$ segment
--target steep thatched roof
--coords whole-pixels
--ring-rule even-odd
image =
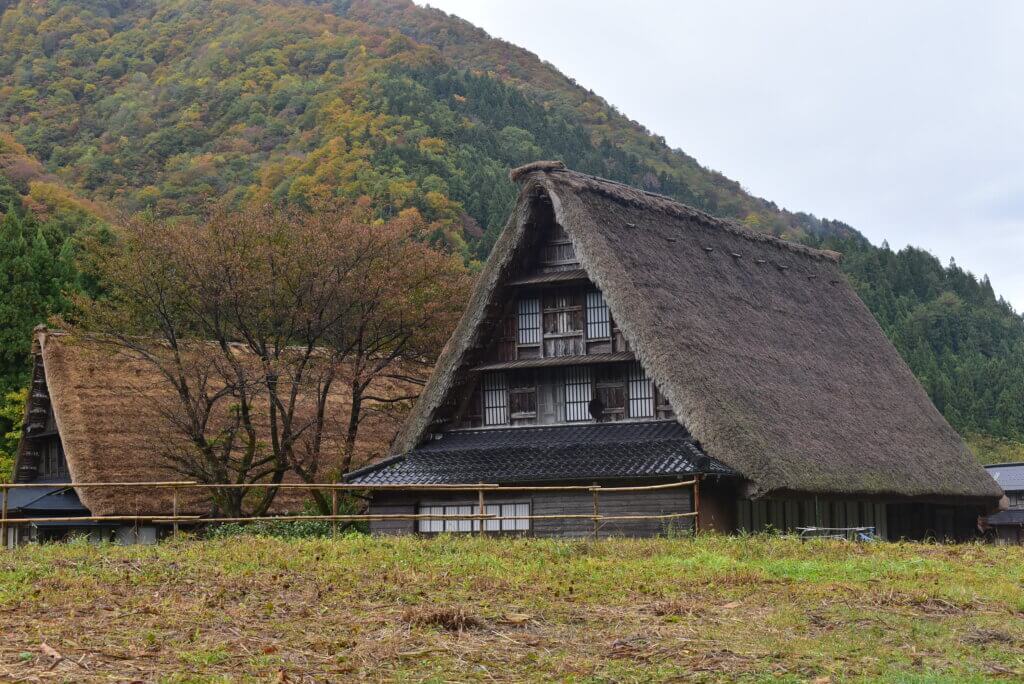
[[[183,437],[168,424],[167,413],[175,404],[173,388],[151,364],[107,346],[39,328],[36,335],[37,353],[41,359],[51,404],[73,482],[150,482],[190,480],[169,467],[166,456],[172,449],[188,449]],[[136,515],[167,514],[171,511],[169,490],[149,488],[97,488],[81,487],[76,489],[83,503],[96,515]],[[367,417],[360,428],[355,460],[357,466],[386,455],[399,424],[396,419],[378,411]],[[344,382],[338,382],[329,403],[321,473],[337,465],[349,411]],[[305,490],[281,490],[274,504],[277,511],[298,509],[308,494]],[[200,514],[210,511],[207,499],[182,495],[182,511]],[[413,388],[389,382],[373,385],[376,395],[405,396]],[[269,423],[257,420],[258,439],[269,442]],[[285,482],[300,481],[289,473]],[[26,446],[22,439],[19,460]],[[215,424],[209,431],[212,436],[218,428]]]
[[[817,250],[753,232],[662,197],[617,183],[566,170],[559,162],[539,162],[512,172],[521,189],[518,203],[483,272],[468,308],[395,446],[397,454],[410,450],[423,439],[451,387],[460,379],[468,351],[481,346],[481,324],[496,303],[529,233],[547,210],[571,237],[580,263],[603,293],[633,350],[671,402],[679,418],[709,454],[747,478],[751,496],[803,493],[995,502],[1000,491],[934,406],[840,271],[838,253]]]

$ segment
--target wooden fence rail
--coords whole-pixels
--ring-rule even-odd
[[[700,514],[699,503],[700,476],[691,479],[663,484],[640,486],[604,487],[600,485],[503,486],[495,484],[356,485],[343,483],[279,483],[210,484],[188,481],[73,483],[0,483],[0,539],[6,548],[8,527],[30,524],[72,522],[155,523],[172,524],[172,534],[177,535],[181,523],[192,525],[228,523],[322,521],[331,523],[332,536],[337,534],[339,522],[355,522],[401,520],[456,520],[481,521],[478,532],[485,533],[483,521],[556,520],[592,520],[593,536],[597,536],[603,522],[614,521],[664,520],[682,518],[694,518],[694,532],[699,531]],[[151,488],[172,489],[172,514],[89,516],[33,517],[9,517],[9,489],[56,488]],[[218,489],[264,489],[272,487],[282,489],[299,489],[331,492],[331,515],[288,515],[229,517],[215,517],[179,514],[179,492],[186,490]],[[412,513],[378,514],[338,514],[338,491],[413,491],[475,492],[478,496],[478,512],[466,514]],[[593,514],[502,515],[486,512],[486,493],[495,491],[524,493],[535,492],[591,492],[593,500]],[[683,513],[620,515],[602,515],[600,508],[600,494],[653,491],[693,487],[693,511]]]

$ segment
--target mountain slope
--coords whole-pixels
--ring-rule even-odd
[[[324,197],[368,204],[381,219],[413,206],[441,227],[434,237],[473,260],[485,257],[510,208],[515,192],[507,168],[538,158],[557,158],[580,170],[637,185],[778,236],[840,248],[848,254],[847,269],[863,297],[947,416],[961,430],[1012,440],[1024,437],[1024,417],[1016,407],[1024,381],[1014,369],[1024,347],[1024,322],[984,284],[913,249],[899,254],[873,247],[849,225],[785,211],[744,191],[738,183],[703,167],[527,51],[491,37],[466,22],[404,0],[97,0],[33,2],[0,1],[0,123],[53,178],[99,204],[168,216],[203,213],[212,202],[266,200],[308,205]]]

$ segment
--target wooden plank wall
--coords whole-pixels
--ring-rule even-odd
[[[692,512],[692,491],[689,487],[641,492],[604,493],[599,496],[600,514],[608,516],[635,515],[660,515]],[[532,515],[593,515],[593,497],[589,491],[571,491],[567,492],[535,492],[509,493],[487,492],[485,500],[488,504],[530,502]],[[448,493],[428,492],[376,493],[370,508],[370,514],[413,514],[422,505],[455,504],[471,504],[477,506],[476,494],[467,492]],[[693,518],[676,519],[613,521],[602,522],[598,532],[599,536],[653,536],[692,529]],[[549,519],[531,521],[531,535],[546,537],[581,537],[593,535],[593,522],[588,519]],[[416,521],[398,520],[370,521],[370,531],[375,534],[410,534],[416,530]]]

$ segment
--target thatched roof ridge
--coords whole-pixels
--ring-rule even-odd
[[[576,192],[591,192],[626,206],[659,212],[727,232],[752,242],[769,244],[777,248],[812,258],[840,262],[842,257],[839,252],[818,249],[751,230],[732,221],[721,219],[662,195],[637,188],[616,181],[571,171],[561,161],[538,161],[510,170],[510,179],[521,184],[525,183],[532,173],[541,173],[557,179],[560,183]]]
[[[751,496],[807,494],[996,502],[1001,493],[935,407],[840,271],[838,255],[760,235],[662,197],[568,170],[558,163],[545,162],[515,170],[520,198],[481,275],[468,307],[396,444],[396,454],[410,451],[426,436],[444,399],[456,382],[468,351],[487,342],[478,338],[489,307],[499,303],[504,283],[539,212],[549,211],[571,237],[580,263],[603,293],[635,354],[672,403],[678,417],[710,455],[747,478]]]
[[[108,345],[40,327],[35,332],[35,352],[41,359],[50,400],[72,482],[163,482],[190,479],[170,468],[163,456],[169,443],[185,449],[182,436],[171,428],[162,412],[175,404],[173,388],[152,365]],[[168,489],[144,488],[100,488],[80,487],[75,489],[84,505],[95,515],[136,515],[169,514],[171,493]],[[363,422],[357,442],[356,466],[386,455],[398,426],[391,417],[374,415]],[[343,382],[338,382],[330,398],[323,453],[325,475],[339,456],[348,416],[348,401]],[[274,511],[299,510],[309,493],[304,490],[281,490],[275,501]],[[182,513],[207,514],[210,508],[207,498],[181,494],[180,509]],[[375,385],[375,393],[405,395],[410,389],[389,382]],[[260,439],[268,440],[268,426],[257,424]],[[26,443],[23,439],[18,452],[21,459]],[[284,481],[299,482],[290,472]]]

